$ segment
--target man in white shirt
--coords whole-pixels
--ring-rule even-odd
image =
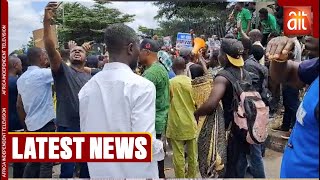
[[[80,110],[80,127],[82,132],[148,132],[152,134],[153,138],[152,146],[153,161],[145,163],[141,162],[137,163],[118,163],[108,162],[102,163],[88,162],[90,178],[158,178],[158,172],[157,161],[164,159],[163,145],[161,141],[156,140],[155,121],[155,104],[156,92],[153,83],[146,79],[133,73],[133,69],[137,67],[137,59],[140,51],[138,38],[133,29],[123,24],[115,24],[110,26],[106,29],[105,36],[105,42],[108,48],[110,63],[105,64],[103,70],[94,76],[79,92]]]
[[[17,88],[18,92],[17,103],[17,110],[19,117],[21,121],[24,125],[26,130],[32,132],[55,132],[55,125],[53,121],[56,117],[54,110],[52,94],[52,87],[51,85],[53,81],[51,70],[44,68],[47,66],[46,55],[42,49],[35,47],[28,49],[27,55],[30,65],[27,70],[27,71],[23,73],[17,81]],[[26,166],[24,171],[23,178],[52,178],[52,171],[53,163],[35,162],[29,162]]]

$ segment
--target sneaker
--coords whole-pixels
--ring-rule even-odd
[[[276,127],[278,128],[271,128],[272,131],[276,132],[280,131],[287,132],[289,130],[285,130],[280,127]]]
[[[289,130],[289,131],[285,133],[285,134],[280,137],[283,139],[288,140],[289,139],[291,134],[291,130]]]

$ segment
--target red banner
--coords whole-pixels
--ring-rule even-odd
[[[299,12],[296,12],[292,13],[292,11],[287,10],[295,8],[302,13],[303,8],[301,7],[307,8],[311,8],[311,10],[312,14],[307,14],[308,17],[304,18],[300,15],[291,18],[297,18],[297,21],[303,20],[312,19],[312,28],[310,25],[309,30],[312,31],[312,36],[319,38],[319,0],[279,0],[277,1],[279,5],[280,6],[284,7],[284,18],[283,30],[284,28],[286,34],[284,35],[307,35],[305,34],[299,34],[299,31],[303,33],[306,33],[299,30],[290,30],[293,31],[289,33],[290,29],[290,28],[287,27],[290,19],[290,13],[293,14],[299,14]],[[300,26],[302,27],[302,22],[300,22]]]
[[[151,162],[152,158],[152,139],[150,134],[146,133],[46,133],[43,132],[39,133],[9,133],[7,142],[8,142],[7,152],[12,152],[7,155],[8,161],[13,162]]]
[[[7,144],[8,118],[8,86],[7,82],[8,76],[8,64],[7,66],[8,58],[8,8],[8,4],[7,0],[1,0],[1,179],[8,179],[8,173],[9,169],[8,165]]]

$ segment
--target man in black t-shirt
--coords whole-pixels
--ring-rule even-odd
[[[247,161],[246,154],[250,151],[250,161],[255,163],[255,167],[256,173],[254,176],[258,178],[265,178],[262,156],[261,155],[261,146],[250,146],[242,136],[240,132],[236,130],[235,126],[232,126],[231,131],[231,136],[229,137],[228,148],[227,164],[225,178],[243,178],[246,172],[247,166]],[[233,87],[230,81],[225,77],[221,74],[218,73],[214,80],[214,85],[210,95],[208,99],[200,108],[196,110],[194,114],[196,119],[198,120],[200,116],[211,115],[214,111],[221,99],[224,111],[224,116],[226,128],[228,128],[229,124],[234,120],[233,114],[234,110],[233,103],[234,93]],[[236,79],[241,80],[241,74],[243,78],[247,78],[249,76],[248,72],[243,70],[244,62],[242,57],[244,50],[244,48],[241,42],[235,39],[222,39],[221,47],[218,58],[220,63],[224,68],[224,70],[232,74]]]
[[[78,94],[80,90],[91,77],[91,75],[86,72],[84,68],[85,67],[86,53],[85,49],[80,46],[74,46],[70,51],[70,61],[71,65],[69,66],[63,61],[61,56],[59,52],[55,49],[55,45],[53,39],[53,32],[51,28],[51,22],[54,16],[54,13],[59,4],[56,3],[49,3],[46,7],[45,12],[43,24],[44,24],[44,38],[43,36],[46,51],[47,51],[49,58],[55,86],[56,90],[57,101],[57,105],[56,109],[57,117],[56,125],[58,126],[57,130],[60,132],[79,132],[80,130],[79,103]],[[74,173],[75,163],[61,163],[61,171],[60,178],[72,178]],[[88,170],[87,163],[81,163],[80,178],[89,178],[89,174]]]

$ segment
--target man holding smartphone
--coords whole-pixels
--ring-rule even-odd
[[[45,9],[43,24],[44,24],[44,40],[45,48],[48,54],[53,77],[56,90],[57,104],[56,111],[57,117],[57,121],[56,123],[58,132],[80,132],[79,102],[78,95],[79,91],[86,83],[92,76],[85,71],[86,51],[86,45],[82,46],[78,46],[74,43],[70,50],[70,61],[71,65],[69,67],[62,59],[60,53],[56,50],[54,42],[52,38],[53,34],[52,30],[50,27],[56,11],[59,5],[55,2],[49,2]],[[74,173],[75,169],[75,163],[61,163],[61,171],[60,178],[73,178]],[[81,163],[80,178],[89,178],[89,174],[88,170],[87,163]]]

